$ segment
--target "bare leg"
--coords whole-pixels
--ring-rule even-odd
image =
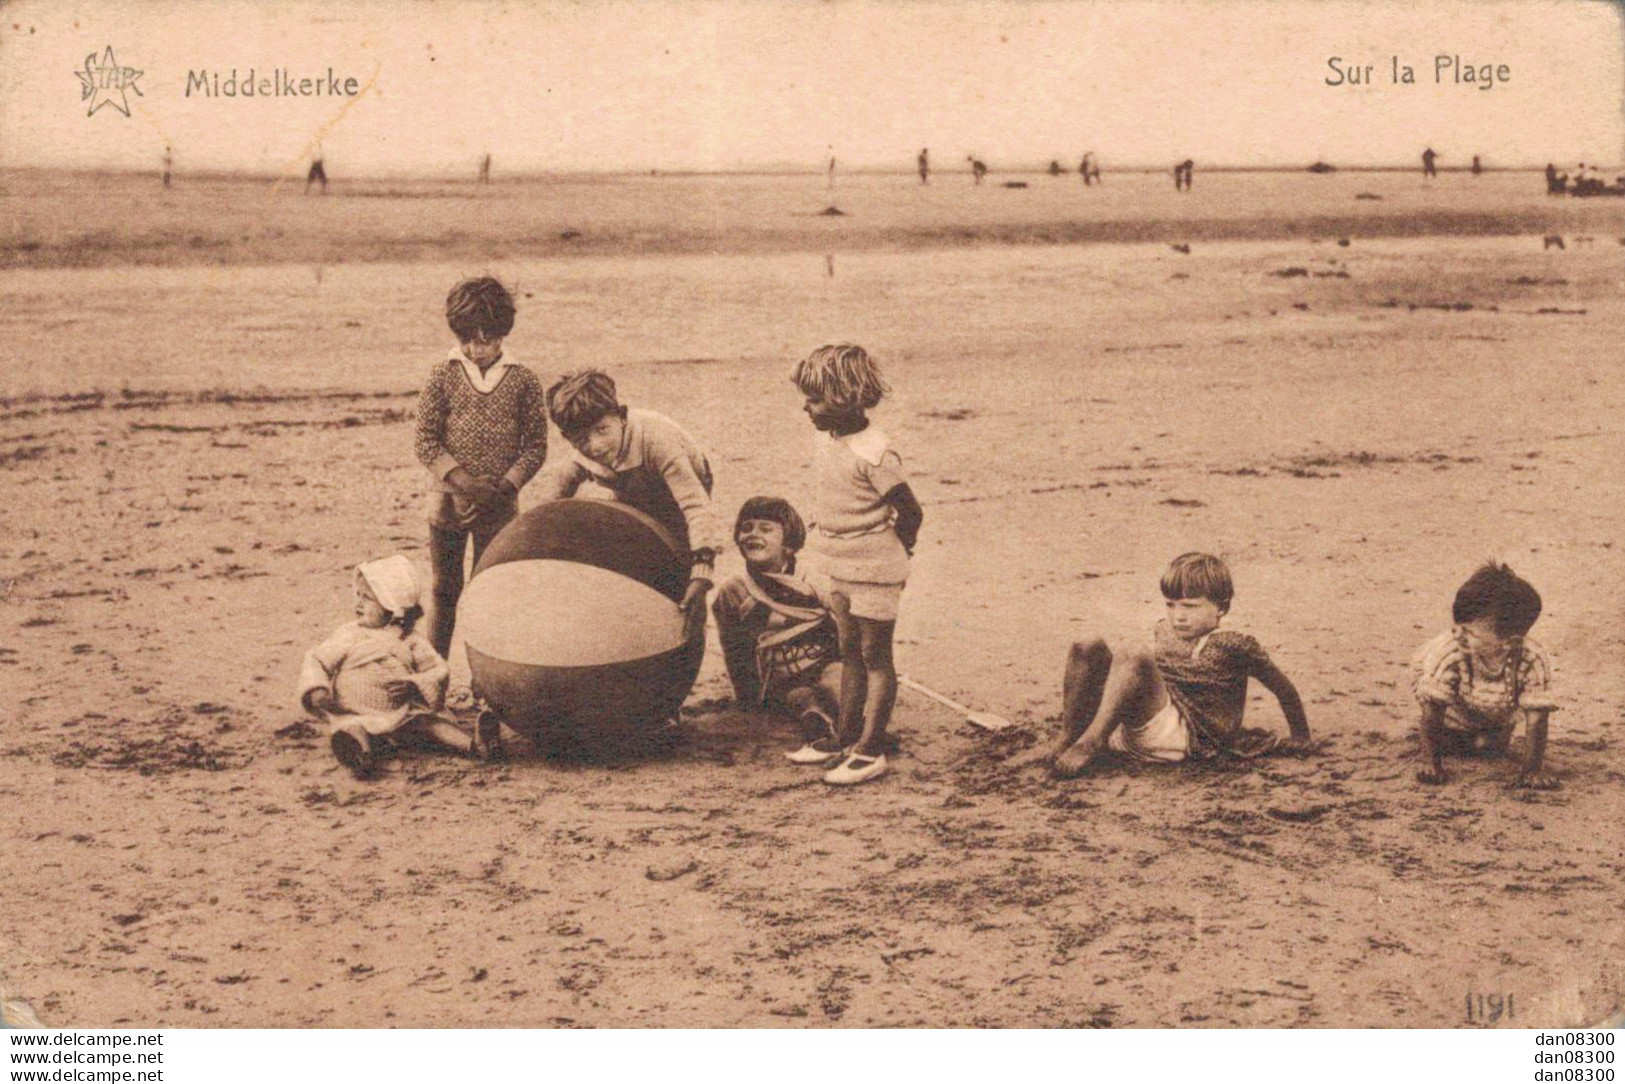
[[[868,690],[868,675],[862,649],[862,635],[858,627],[858,619],[850,613],[850,599],[842,592],[831,592],[830,611],[836,622],[838,639],[842,662],[838,727],[838,738],[842,745],[857,739],[864,729],[863,712]]]
[[[862,661],[866,674],[865,691],[866,711],[862,733],[853,751],[862,756],[880,756],[884,751],[885,736],[897,694],[897,680],[892,648],[892,639],[896,622],[854,618],[860,632]],[[843,695],[845,690],[843,673]]]
[[[1516,714],[1507,724],[1489,733],[1486,737],[1484,751],[1487,756],[1497,758],[1507,756],[1516,723]]]
[[[1017,768],[1051,762],[1081,737],[1099,710],[1112,663],[1112,652],[1104,639],[1097,638],[1086,642],[1074,643],[1069,652],[1063,678],[1063,706],[1060,733],[1051,741],[1042,741],[1033,748],[1009,761],[1010,767]]]
[[[1103,709],[1095,713],[1093,720],[1080,738],[1055,760],[1054,771],[1058,776],[1069,777],[1081,774],[1105,748],[1112,732],[1122,725],[1139,726],[1150,720],[1167,702],[1167,695],[1151,657],[1142,651],[1121,660],[1114,670],[1115,680],[1106,691]]]
[[[415,718],[403,726],[398,733],[424,742],[429,745],[465,754],[471,753],[473,749],[473,740],[470,735],[450,722],[433,715],[423,715]]]
[[[432,571],[433,620],[429,637],[432,645],[442,658],[448,657],[454,630],[456,609],[464,583],[464,558],[467,535],[462,531],[430,526],[430,556]]]
[[[843,665],[838,661],[827,665],[814,683],[793,688],[784,695],[785,708],[798,719],[803,744],[817,744],[820,749],[827,748],[832,754],[845,746],[835,745],[840,702]]]

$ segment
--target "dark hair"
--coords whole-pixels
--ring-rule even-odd
[[[736,542],[746,519],[760,519],[776,522],[783,528],[786,547],[792,551],[800,551],[806,543],[806,529],[802,518],[788,501],[775,496],[752,496],[741,505],[734,525],[733,534]]]
[[[1177,557],[1171,562],[1160,581],[1161,592],[1167,600],[1192,599],[1209,599],[1223,611],[1228,611],[1233,597],[1233,585],[1230,572],[1222,560],[1215,556],[1198,552],[1188,552]]]
[[[1493,619],[1495,631],[1500,637],[1521,636],[1527,633],[1541,614],[1542,601],[1536,590],[1504,564],[1491,560],[1477,568],[1456,592],[1452,612],[1454,621],[1459,624],[1473,621],[1487,616]]]
[[[624,411],[617,398],[616,386],[612,378],[602,371],[589,369],[565,375],[549,388],[546,397],[547,406],[552,419],[563,434],[581,433],[609,414]]]
[[[494,277],[478,277],[459,282],[447,295],[446,316],[449,327],[461,343],[480,338],[491,339],[504,337],[511,332],[515,319],[515,305],[511,293]]]
[[[392,620],[401,626],[401,634],[403,638],[411,633],[424,614],[424,608],[420,605],[414,605]]]

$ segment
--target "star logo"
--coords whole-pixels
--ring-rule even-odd
[[[86,116],[93,116],[103,106],[111,106],[128,118],[130,114],[127,92],[132,90],[139,96],[144,96],[137,83],[144,72],[118,65],[112,47],[108,46],[100,59],[94,52],[86,57],[84,70],[74,72],[81,82],[81,101],[91,102]]]

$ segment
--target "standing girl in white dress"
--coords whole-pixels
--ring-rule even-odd
[[[898,689],[892,646],[901,594],[924,515],[887,437],[866,415],[888,391],[878,367],[861,346],[832,345],[819,348],[797,365],[792,379],[805,397],[805,410],[815,428],[828,435],[819,450],[815,529],[810,544],[829,577],[829,608],[836,622],[843,668],[839,736],[846,751],[824,775],[824,782],[837,785],[859,784],[886,772],[885,735]]]

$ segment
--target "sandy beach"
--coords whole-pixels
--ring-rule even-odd
[[[1625,384],[1618,371],[1625,200],[1547,200],[1531,175],[1203,176],[1187,200],[1151,175],[973,190],[964,177],[920,193],[906,179],[686,180],[467,186],[362,181],[323,200],[248,182],[73,181],[7,173],[0,201],[1,472],[12,510],[0,527],[0,677],[13,705],[0,742],[0,980],[51,1026],[1465,1026],[1470,995],[1513,995],[1520,1026],[1571,1026],[1621,1012],[1621,742]],[[790,727],[734,707],[714,643],[670,755],[611,765],[404,758],[370,784],[352,781],[292,701],[301,654],[350,615],[353,565],[398,550],[426,569],[425,474],[410,452],[416,389],[449,345],[440,307],[453,281],[489,270],[514,286],[521,310],[510,349],[545,380],[586,364],[610,369],[628,402],[668,412],[710,447],[725,512],[756,492],[808,500],[812,436],[787,373],[812,346],[850,338],[879,356],[896,391],[875,415],[902,453],[927,517],[897,633],[900,670],[1022,726],[994,736],[905,691],[893,726],[902,748],[890,778],[845,793],[784,762]],[[1222,554],[1237,578],[1230,626],[1253,632],[1301,689],[1321,752],[1308,758],[1161,770],[1113,764],[1066,784],[1000,767],[1054,725],[1067,646],[1087,634],[1143,638],[1162,608],[1156,580],[1169,558],[1191,548]],[[1407,660],[1448,622],[1455,587],[1489,555],[1509,561],[1546,599],[1534,636],[1554,658],[1560,694],[1547,761],[1563,789],[1513,792],[1514,763],[1462,761],[1449,785],[1422,787]],[[1281,728],[1274,702],[1255,688],[1252,724]]]
[[[1551,199],[1538,172],[1448,173],[1428,180],[1413,172],[1196,172],[1192,192],[1176,193],[1168,173],[1108,172],[1100,185],[1084,188],[1077,176],[993,171],[979,188],[963,171],[940,171],[926,187],[897,174],[841,174],[832,189],[823,175],[567,175],[508,178],[487,186],[448,180],[337,178],[328,197],[304,196],[301,178],[197,177],[166,191],[142,174],[64,174],[18,169],[0,174],[0,268],[438,261],[468,262],[589,256],[829,253],[1007,244],[1062,245],[1108,242],[1165,242],[1596,233],[1614,240],[1625,215],[1619,199]]]

